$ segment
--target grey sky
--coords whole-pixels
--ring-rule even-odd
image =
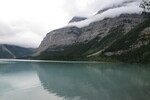
[[[47,33],[52,30],[55,29],[65,26],[66,26],[70,19],[74,16],[81,16],[90,17],[94,15],[99,10],[113,5],[117,5],[125,1],[132,1],[130,0],[58,0],[60,1],[52,0],[0,0],[0,43],[3,44],[12,44],[27,47],[38,47],[38,46],[46,34]],[[142,1],[140,0],[132,0],[135,1]],[[135,5],[138,6],[138,5],[139,4]],[[136,9],[135,12],[137,12]]]

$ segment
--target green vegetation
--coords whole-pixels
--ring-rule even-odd
[[[103,52],[113,52],[121,50],[127,50],[131,48],[130,46],[134,43],[136,43],[138,41],[143,43],[144,41],[148,41],[150,40],[149,35],[150,34],[145,34],[141,36],[140,37],[141,31],[143,31],[145,28],[150,27],[150,18],[146,20],[133,29],[128,33],[126,35],[119,39],[115,42],[107,49]],[[113,59],[119,60],[125,62],[132,62],[149,63],[150,61],[150,43],[146,44],[148,45],[144,45],[138,48],[134,48],[120,55],[115,55],[110,57]]]
[[[105,50],[105,52],[111,52],[120,50],[124,50],[129,49],[132,44],[138,39],[139,35],[144,28],[145,30],[145,28],[150,26],[150,18],[144,21],[144,22],[140,24],[130,31],[124,36],[123,36],[112,44],[110,47]]]
[[[94,42],[93,44],[88,51],[84,53],[84,55],[88,55],[93,53],[96,52],[97,52],[107,47],[113,43],[114,41],[124,35],[123,34],[124,28],[123,30],[124,25],[120,25],[120,26],[115,27],[110,30],[109,33],[109,34],[99,41],[98,40],[97,38],[97,42],[95,42],[93,40],[90,42]]]
[[[136,63],[134,62],[139,63],[149,63],[150,61],[150,44],[146,45],[148,46],[143,46],[139,48],[131,50],[131,51],[124,53],[120,55],[117,55],[111,56],[111,59],[119,60],[120,61],[127,62]]]
[[[124,24],[121,25],[113,28],[109,31],[109,35],[108,35],[103,38],[97,36],[97,37],[90,41],[82,43],[78,43],[70,46],[57,48],[55,49],[60,51],[51,51],[47,50],[41,54],[42,55],[33,59],[37,59],[54,60],[80,60],[85,61],[83,60],[96,61],[116,61],[136,63],[150,63],[150,43],[149,43],[146,45],[142,45],[139,47],[132,48],[131,45],[136,44],[138,44],[138,42],[142,42],[149,41],[150,39],[150,38],[149,34],[142,34],[141,36],[141,33],[145,28],[150,27],[150,18],[149,18],[131,30],[125,35],[124,34]],[[119,55],[106,56],[105,53],[108,52],[114,52],[119,51],[122,50],[129,50]],[[97,52],[101,50],[103,50],[103,51],[100,55],[98,54],[94,56],[88,57],[87,56],[89,55]],[[129,20],[125,20],[126,23],[130,23],[130,21]]]
[[[84,60],[88,60],[92,58],[86,58],[86,56],[90,54],[98,51],[103,49],[107,46],[111,44],[115,39],[120,37],[124,34],[122,33],[123,31],[123,26],[125,25],[120,25],[120,26],[112,28],[109,32],[109,33],[110,34],[105,37],[100,41],[98,41],[102,38],[98,37],[97,37],[90,41],[89,42],[79,43],[66,47],[60,48],[56,48],[56,50],[60,50],[60,51],[53,51],[46,50],[46,52],[43,52],[40,57],[33,58],[36,59],[41,59],[50,60],[48,59],[55,60],[82,60],[80,59]],[[61,49],[65,49],[63,50],[61,52],[61,50]]]

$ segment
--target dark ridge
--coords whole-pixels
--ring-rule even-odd
[[[72,18],[69,22],[69,23],[78,22],[88,19],[85,17],[80,17],[76,16]]]

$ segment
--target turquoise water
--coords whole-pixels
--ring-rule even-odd
[[[72,62],[74,61],[69,62],[65,61],[66,62],[60,61],[62,62],[56,61],[37,61],[15,60],[0,60],[0,100],[150,100],[150,65],[129,64],[117,63],[108,63],[86,62]]]

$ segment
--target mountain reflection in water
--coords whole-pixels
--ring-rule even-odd
[[[4,63],[2,60],[0,63],[0,96],[1,100],[24,100],[28,99],[29,100],[33,99],[40,100],[149,100],[150,96],[150,66],[148,65],[127,64],[115,63],[106,63],[72,62],[27,62],[23,61],[21,62],[16,61]],[[12,91],[16,90],[18,91],[16,92],[6,93],[6,91]],[[9,99],[12,98],[14,99]]]
[[[144,100],[148,100],[150,97],[150,68],[136,65],[116,64],[111,63],[107,64],[106,63],[96,64],[83,64],[63,63],[53,63],[49,65],[45,63],[37,64],[36,68],[39,78],[45,89],[53,93],[56,93],[58,96],[70,98],[78,97],[82,99],[89,100],[139,100],[143,99]]]

